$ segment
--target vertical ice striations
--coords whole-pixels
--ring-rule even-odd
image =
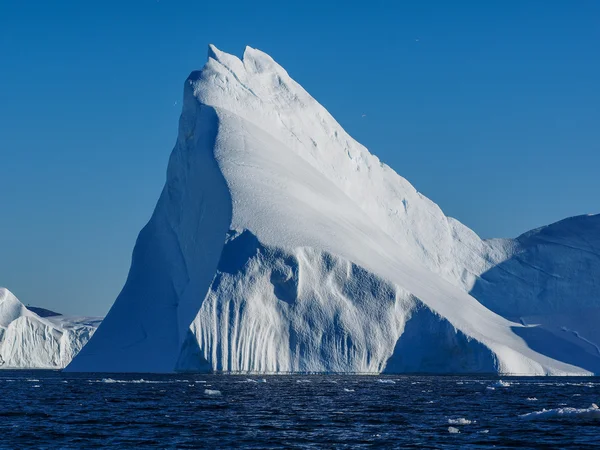
[[[178,140],[170,160],[166,185],[151,219],[138,238],[127,283],[101,327],[68,369],[80,371],[142,371],[204,370],[276,372],[358,372],[403,371],[553,374],[600,372],[600,358],[586,351],[576,360],[568,359],[569,347],[560,347],[561,336],[550,337],[549,346],[563,350],[550,352],[531,343],[530,327],[494,312],[466,292],[476,288],[482,274],[509,260],[521,246],[513,240],[482,241],[475,233],[442,213],[438,206],[417,192],[410,184],[352,139],[323,107],[266,54],[247,47],[241,60],[211,46],[206,67],[187,78]]]

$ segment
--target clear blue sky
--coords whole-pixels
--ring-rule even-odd
[[[240,56],[246,44],[266,51],[334,115],[347,131],[444,209],[484,237],[509,237],[568,216],[600,211],[600,2],[595,0],[485,1],[390,1],[330,2],[307,0],[303,2],[135,0],[120,1],[2,0],[0,8],[0,282],[25,302],[69,313],[104,315],[125,282],[136,234],[149,218],[164,182],[167,160],[175,141],[183,82],[190,71],[204,65],[208,43]]]

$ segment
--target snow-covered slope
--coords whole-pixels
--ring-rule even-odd
[[[169,372],[174,370],[378,372],[389,371],[467,372],[471,371],[531,374],[600,373],[600,359],[583,344],[566,341],[555,332],[540,347],[538,334],[490,305],[502,304],[500,297],[477,301],[480,282],[525,249],[525,240],[482,240],[462,224],[445,216],[438,206],[417,192],[410,184],[351,138],[324,108],[266,54],[247,47],[242,60],[210,47],[206,66],[186,80],[178,140],[169,163],[167,181],[152,218],[137,240],[128,281],[103,324],[68,369],[75,371],[132,371]],[[571,343],[582,351],[574,361],[570,356]],[[510,277],[498,281],[513,283]]]
[[[101,319],[55,315],[45,318],[28,309],[7,289],[0,288],[0,369],[18,368],[23,369],[41,368],[50,369],[64,368],[88,341]]]

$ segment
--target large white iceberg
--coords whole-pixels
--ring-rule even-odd
[[[55,369],[64,368],[89,340],[101,320],[96,318],[63,316],[40,308],[26,308],[9,290],[0,287],[0,369],[30,369],[34,368]]]
[[[165,186],[152,217],[137,239],[128,281],[95,335],[67,369],[73,371],[139,372],[170,372],[180,370],[201,370],[259,372],[496,372],[510,374],[600,374],[599,335],[592,324],[599,318],[600,216],[584,216],[532,232],[515,240],[482,240],[472,231],[449,216],[344,131],[332,116],[264,52],[247,47],[241,60],[210,45],[208,63],[186,80],[178,139],[170,159]],[[563,314],[570,317],[566,332],[559,321]],[[582,317],[591,317],[581,332]]]

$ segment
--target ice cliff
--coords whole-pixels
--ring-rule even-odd
[[[101,319],[63,316],[40,308],[26,308],[8,289],[0,288],[0,369],[17,369],[34,368],[55,369],[64,368],[89,340],[99,323]]]
[[[73,371],[137,372],[170,372],[178,370],[201,370],[265,372],[494,372],[518,374],[573,374],[600,373],[599,336],[594,325],[599,317],[600,216],[582,216],[535,231],[513,240],[481,240],[473,231],[446,215],[438,207],[346,133],[332,116],[264,52],[247,47],[241,60],[210,45],[208,63],[186,79],[178,139],[169,161],[166,184],[150,221],[138,236],[127,284],[93,337],[67,369]]]

